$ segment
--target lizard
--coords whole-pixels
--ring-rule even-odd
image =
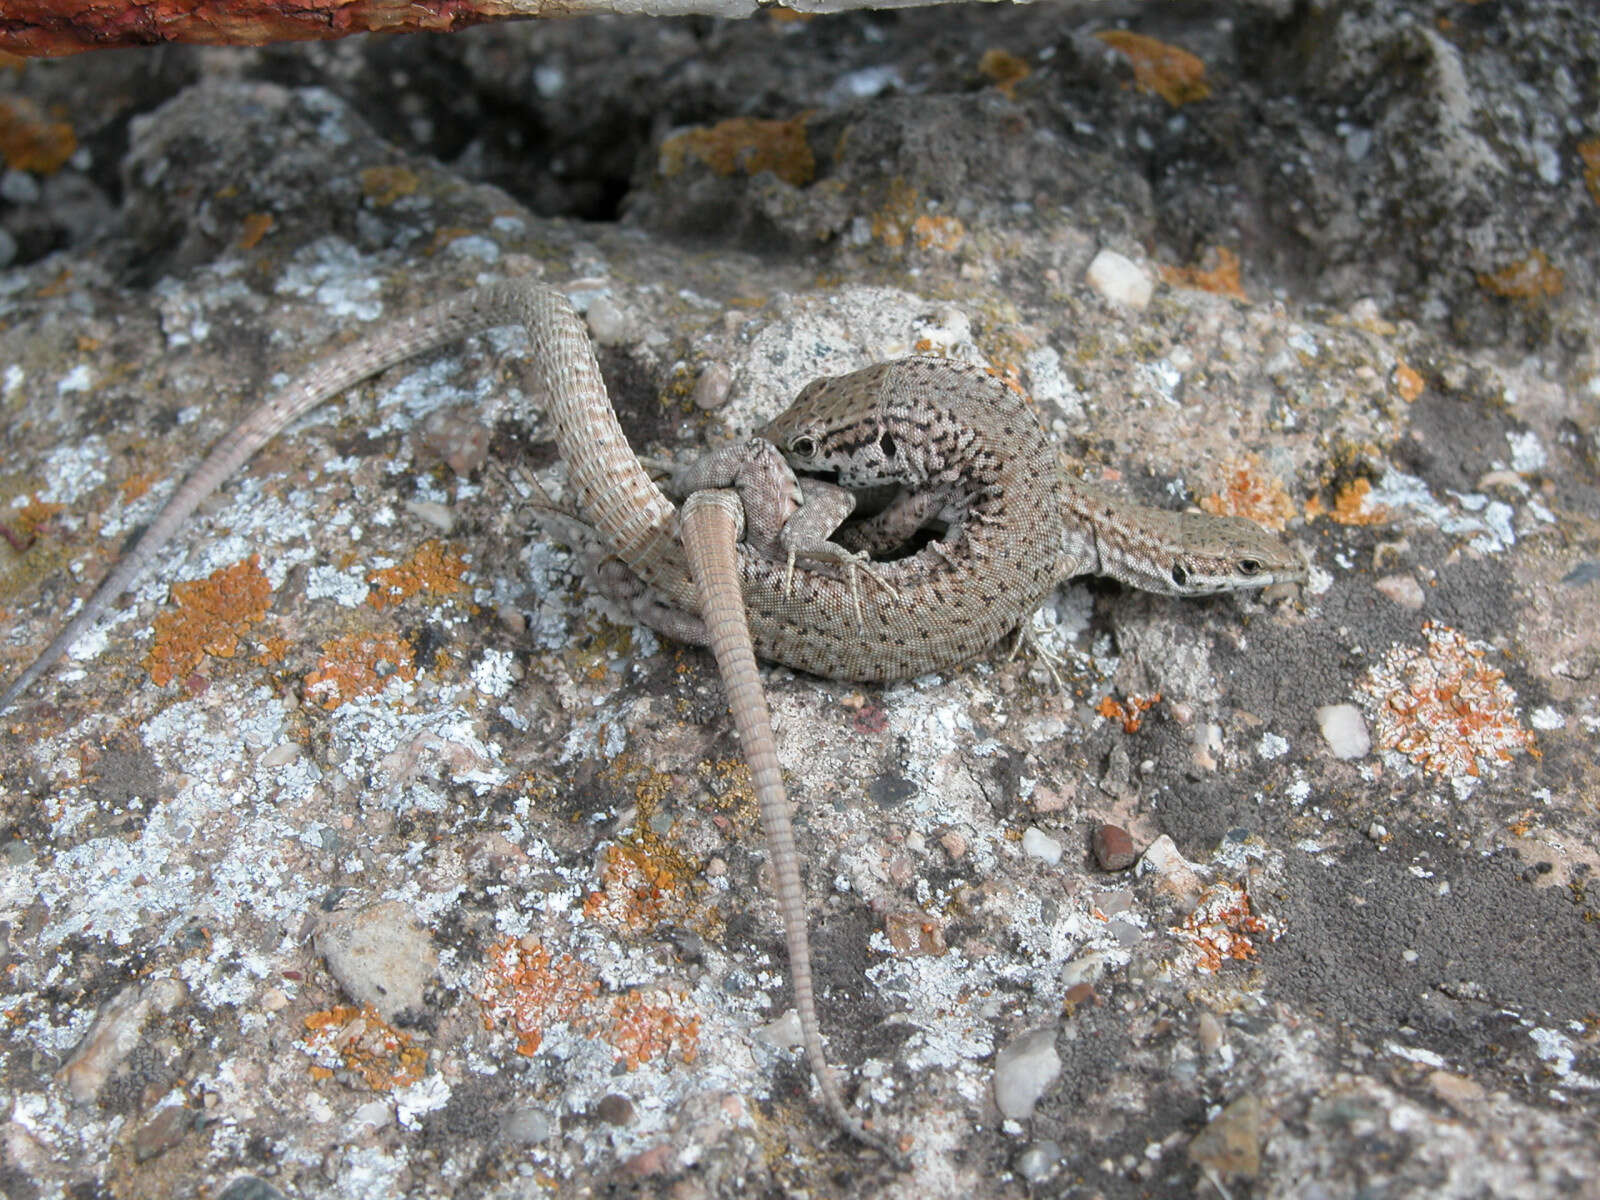
[[[845,490],[875,482],[899,483],[922,514],[951,520],[945,541],[870,568],[875,585],[862,602],[848,561],[806,561],[797,568],[781,554],[730,540],[731,520],[688,541],[734,550],[744,621],[704,604],[682,538],[679,513],[632,452],[612,409],[584,324],[560,291],[527,280],[483,286],[392,321],[379,332],[325,358],[247,415],[192,472],[73,618],[0,697],[0,712],[8,707],[104,613],[203,500],[284,427],[343,389],[405,359],[489,328],[520,323],[530,336],[534,374],[546,401],[576,507],[611,557],[646,588],[676,636],[714,645],[713,626],[739,632],[755,654],[819,675],[867,682],[897,679],[952,667],[977,656],[1028,616],[1061,577],[1090,570],[1178,595],[1260,586],[1304,577],[1298,557],[1269,533],[1245,522],[1140,509],[1095,497],[1069,478],[1033,416],[996,381],[937,360],[912,359],[812,385],[769,430],[802,469],[834,471]],[[764,769],[761,803],[808,1059],[830,1114],[851,1133],[877,1145],[846,1112],[826,1064],[812,998],[804,906],[792,833],[775,832],[766,814],[789,815],[780,775]],[[747,757],[764,760],[772,739],[761,698],[762,720],[740,730]],[[888,467],[897,449],[943,447],[923,457],[930,468]],[[964,446],[983,470],[963,492],[954,449]],[[940,398],[961,400],[971,426],[941,417]],[[749,687],[728,685],[737,716],[753,709]],[[870,426],[876,450],[849,449]],[[802,432],[789,428],[821,412],[826,419]],[[886,421],[875,402],[890,396],[894,421]],[[930,417],[949,441],[928,434]],[[749,487],[752,504],[771,491]],[[884,525],[907,526],[901,510]]]

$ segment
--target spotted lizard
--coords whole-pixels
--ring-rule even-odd
[[[611,407],[584,325],[561,292],[533,282],[511,281],[481,287],[391,322],[376,334],[327,357],[252,411],[193,471],[76,615],[0,697],[5,710],[108,609],[207,496],[284,427],[331,396],[400,361],[488,328],[519,323],[528,332],[539,393],[546,402],[575,508],[611,558],[648,598],[638,606],[674,634],[715,649],[758,792],[806,1052],[830,1115],[853,1135],[898,1156],[848,1113],[827,1065],[814,1004],[803,889],[774,742],[754,663],[756,655],[826,677],[869,682],[906,678],[968,662],[1027,619],[1060,579],[1091,572],[1168,594],[1189,595],[1259,587],[1304,578],[1300,557],[1271,534],[1246,521],[1143,508],[1100,496],[1072,478],[1022,400],[981,370],[937,359],[913,358],[813,384],[758,439],[781,450],[793,468],[849,497],[899,489],[885,510],[840,530],[842,549],[828,550],[814,534],[782,542],[769,530],[812,503],[791,474],[747,472],[748,446],[697,474],[694,494],[734,486],[686,504],[682,515],[634,455]],[[747,509],[769,533],[740,540]],[[931,527],[933,540],[907,551],[917,534]]]

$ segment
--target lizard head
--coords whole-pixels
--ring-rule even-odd
[[[1107,521],[1096,523],[1096,544],[1102,572],[1129,585],[1157,593],[1182,596],[1200,596],[1233,591],[1258,590],[1280,583],[1303,582],[1307,577],[1307,564],[1300,552],[1277,535],[1242,517],[1139,509],[1141,520],[1121,525]]]
[[[887,376],[895,364],[879,364],[844,375],[819,379],[807,384],[785,411],[757,432],[757,436],[773,443],[796,472],[849,487],[865,487],[901,478],[906,473],[898,458],[900,449],[894,436],[881,419],[879,402]]]

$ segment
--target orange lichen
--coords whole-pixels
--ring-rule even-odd
[[[1543,250],[1534,249],[1524,257],[1496,272],[1479,274],[1476,279],[1481,287],[1492,294],[1508,298],[1528,300],[1556,296],[1564,290],[1565,282],[1564,272],[1552,265]]]
[[[1204,256],[1203,261],[1212,261],[1216,265],[1209,267],[1181,267],[1162,264],[1158,269],[1163,279],[1172,286],[1205,291],[1248,303],[1248,298],[1242,288],[1239,257],[1232,250],[1218,247]]]
[[[1600,138],[1586,140],[1578,144],[1577,150],[1583,165],[1583,178],[1595,205],[1600,205]]]
[[[164,686],[193,672],[207,656],[232,659],[238,652],[242,635],[265,617],[272,588],[259,566],[259,554],[217,571],[205,579],[178,583],[171,590],[177,610],[160,613],[155,620],[153,645],[143,665],[157,686]]]
[[[1162,699],[1160,692],[1147,697],[1129,696],[1125,702],[1118,702],[1109,693],[1104,697],[1096,709],[1099,715],[1108,720],[1120,721],[1125,733],[1131,734],[1137,732],[1142,725],[1143,715]]]
[[[1204,889],[1195,908],[1180,925],[1172,927],[1170,932],[1185,939],[1193,956],[1195,969],[1211,973],[1219,971],[1225,961],[1247,959],[1257,954],[1252,936],[1270,935],[1268,940],[1275,940],[1277,933],[1266,920],[1253,912],[1248,891],[1242,884],[1220,880]]]
[[[698,1057],[699,1015],[683,1011],[690,1001],[686,993],[659,988],[645,990],[631,989],[612,1000],[609,1013],[609,1027],[601,1034],[622,1061],[631,1070],[676,1048],[681,1062],[691,1063]]]
[[[1356,478],[1339,490],[1329,516],[1337,523],[1353,526],[1382,524],[1392,519],[1392,514],[1382,506],[1370,501],[1371,482],[1364,478]]]
[[[413,1037],[390,1026],[372,1006],[339,1005],[304,1017],[306,1033],[300,1042],[301,1048],[315,1060],[310,1074],[318,1080],[329,1078],[338,1070],[344,1070],[374,1091],[386,1091],[418,1082],[426,1071],[427,1052],[413,1044]]]
[[[304,677],[303,689],[306,699],[329,711],[359,697],[378,694],[394,680],[411,681],[416,678],[412,648],[393,632],[348,634],[323,644],[317,666]]]
[[[1015,100],[1015,87],[1032,72],[1025,60],[1003,49],[991,48],[983,53],[978,64],[979,72],[994,82],[996,89],[1009,99]]]
[[[53,121],[39,104],[30,98],[12,95],[0,99],[0,156],[13,169],[48,175],[58,170],[76,153],[78,146],[74,130],[69,123]]]
[[[604,851],[601,868],[601,888],[587,895],[583,908],[584,916],[616,927],[639,931],[652,927],[668,917],[680,918],[687,910],[689,898],[683,880],[672,866],[638,845],[612,844]]]
[[[954,252],[966,235],[965,225],[956,217],[924,214],[916,217],[912,223],[911,231],[914,242],[919,249],[927,250],[934,249],[947,253]]]
[[[1475,777],[1524,751],[1537,753],[1531,732],[1521,727],[1514,692],[1505,682],[1503,673],[1484,662],[1489,648],[1472,642],[1454,629],[1429,620],[1421,627],[1427,644],[1424,649],[1394,646],[1359,685],[1374,716],[1376,745],[1402,753],[1429,772],[1452,778]]]
[[[1225,489],[1199,500],[1199,507],[1210,514],[1245,517],[1270,530],[1282,531],[1296,514],[1295,505],[1286,488],[1276,477],[1266,473],[1258,457],[1252,454],[1230,465]]]
[[[1425,389],[1425,382],[1422,375],[1402,360],[1397,360],[1393,375],[1395,386],[1402,399],[1409,403],[1413,402],[1419,398]]]
[[[553,956],[536,938],[506,938],[489,949],[485,976],[478,994],[485,1029],[492,1029],[503,1021],[518,1037],[517,1053],[531,1057],[541,1046],[546,1026],[558,1023],[581,1025],[587,1021],[591,1003],[600,993],[600,986],[591,967],[568,955]]]
[[[268,213],[251,213],[244,217],[238,244],[241,249],[250,250],[257,246],[271,230],[274,224],[274,217]]]
[[[400,165],[380,165],[363,169],[359,174],[359,179],[364,196],[377,208],[386,207],[407,196],[414,194],[418,189],[420,181],[415,171]]]
[[[700,1017],[693,1012],[687,993],[665,988],[632,988],[606,997],[594,969],[568,954],[554,956],[536,938],[507,938],[490,948],[483,982],[477,995],[485,1030],[505,1025],[518,1039],[516,1053],[531,1057],[541,1048],[547,1027],[563,1023],[584,1038],[605,1040],[629,1071],[674,1049],[686,1064],[697,1058]]]
[[[690,160],[700,162],[721,177],[741,172],[750,176],[769,170],[786,183],[799,188],[811,183],[817,166],[804,127],[809,114],[803,113],[788,120],[766,120],[744,117],[733,118],[709,127],[694,128],[668,137],[661,146],[661,172],[668,177],[677,175]]]
[[[1188,51],[1147,36],[1121,30],[1109,30],[1095,34],[1099,39],[1130,61],[1138,89],[1158,95],[1174,107],[1207,98],[1211,93],[1205,78],[1205,66],[1202,60]]]
[[[428,540],[409,559],[392,567],[371,570],[365,578],[374,587],[366,602],[379,611],[424,592],[440,597],[464,593],[468,590],[462,580],[466,570],[466,562],[460,554],[436,540]]]

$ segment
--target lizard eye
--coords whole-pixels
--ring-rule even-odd
[[[1170,573],[1173,581],[1177,586],[1182,587],[1186,586],[1188,581],[1188,572],[1182,564],[1175,564],[1172,568]]]
[[[1243,559],[1238,561],[1237,568],[1242,575],[1251,576],[1258,574],[1262,569],[1262,565],[1258,560],[1252,559]]]
[[[896,451],[896,444],[894,439],[890,433],[886,431],[882,435],[879,442],[880,448],[886,459],[893,459]]]
[[[808,435],[800,435],[791,440],[789,447],[792,454],[804,458],[809,458],[815,455],[817,451],[817,444],[814,438]]]

